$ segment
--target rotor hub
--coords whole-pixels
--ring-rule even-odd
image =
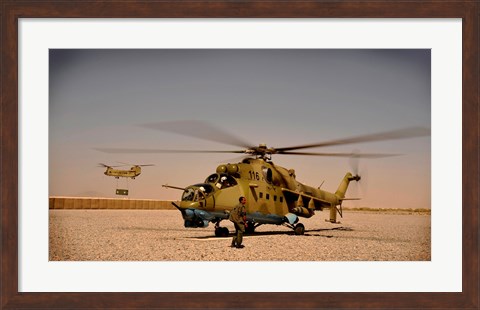
[[[271,159],[271,155],[276,153],[276,150],[273,148],[268,148],[266,144],[259,144],[259,146],[257,147],[253,147],[249,149],[246,150],[245,153],[251,155],[255,156],[258,158],[266,159],[270,160]]]

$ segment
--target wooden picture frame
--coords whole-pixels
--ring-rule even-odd
[[[479,215],[478,211],[479,177],[479,109],[479,2],[466,0],[450,1],[435,0],[427,1],[285,1],[277,2],[256,0],[250,1],[115,1],[65,1],[61,0],[33,1],[3,0],[1,5],[2,33],[1,41],[2,47],[1,77],[2,93],[0,120],[1,125],[0,144],[1,164],[0,168],[1,180],[0,194],[2,221],[1,303],[3,308],[198,308],[359,308],[452,308],[479,309]],[[456,293],[433,292],[401,293],[370,292],[366,293],[345,292],[299,293],[203,293],[199,292],[181,293],[63,293],[54,292],[38,293],[18,292],[18,182],[18,24],[19,18],[163,18],[459,18],[463,20],[463,160],[462,164],[463,180],[463,227],[462,292]]]

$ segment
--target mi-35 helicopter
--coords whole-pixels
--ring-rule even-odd
[[[215,223],[215,236],[228,236],[228,228],[220,226],[221,221],[227,219],[230,212],[238,202],[240,196],[247,197],[247,232],[252,233],[260,225],[267,224],[284,225],[294,230],[295,235],[303,235],[306,227],[298,221],[300,217],[310,218],[318,211],[329,208],[329,222],[337,224],[337,212],[342,218],[342,202],[350,199],[345,197],[350,181],[360,181],[361,176],[347,171],[334,193],[297,182],[294,169],[289,169],[273,164],[272,155],[329,156],[359,158],[377,158],[401,155],[399,154],[320,153],[297,151],[304,149],[367,142],[410,138],[430,135],[430,130],[425,128],[410,128],[310,144],[289,147],[271,148],[263,144],[256,146],[249,144],[222,130],[200,121],[181,121],[179,122],[168,122],[142,125],[146,127],[233,145],[243,149],[230,151],[208,150],[177,150],[98,148],[97,150],[110,153],[233,153],[246,154],[248,157],[237,163],[222,164],[202,182],[185,187],[163,185],[164,187],[183,190],[180,204],[172,203],[181,213],[186,227],[207,227],[210,222]]]
[[[113,168],[120,167],[127,165],[131,165],[130,164],[126,164],[117,166],[110,166],[99,162],[99,166],[107,168],[104,173],[104,174],[108,176],[112,176],[118,179],[121,177],[136,179],[134,178],[141,174],[141,167],[146,166],[153,166],[153,164],[133,165],[130,169],[126,170],[116,169]]]

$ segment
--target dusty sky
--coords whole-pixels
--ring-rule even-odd
[[[49,192],[51,196],[116,197],[115,188],[129,188],[130,198],[172,200],[180,199],[181,191],[161,188],[166,183],[182,187],[203,181],[219,164],[241,160],[234,154],[109,154],[97,151],[96,147],[232,150],[232,146],[171,133],[152,130],[137,125],[148,123],[181,120],[199,120],[206,121],[255,145],[263,142],[272,147],[285,147],[416,126],[430,128],[431,121],[430,70],[430,50],[334,50],[308,49],[239,49],[225,50],[197,49],[125,50],[51,49],[49,61]],[[431,159],[430,136],[412,139],[365,143],[315,149],[310,151],[400,153],[405,155],[388,158],[359,160],[359,171],[363,178],[360,184],[352,184],[346,197],[362,197],[361,201],[345,203],[345,206],[397,208],[430,208]],[[322,189],[334,191],[346,172],[351,171],[352,161],[346,158],[278,155],[273,157],[275,164],[295,169],[298,180],[314,187],[323,183]],[[121,179],[105,176],[98,163],[115,165],[119,162],[156,165],[143,168],[141,175],[134,180]]]

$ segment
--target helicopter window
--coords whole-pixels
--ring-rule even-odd
[[[260,192],[259,194],[259,198],[263,198],[263,192]]]
[[[198,187],[199,192],[200,191],[207,196],[211,193],[213,192],[213,187],[211,185],[202,183],[203,184],[197,184],[193,186]]]
[[[270,195],[267,193],[266,195],[266,199],[269,200]]]
[[[272,170],[270,168],[262,167],[262,171],[265,179],[268,183],[271,183],[273,178],[272,177]]]
[[[280,197],[280,202],[283,202],[283,197]]]
[[[277,201],[277,197],[278,196],[274,195],[274,201]]]
[[[200,189],[196,189],[198,190],[195,190],[194,201],[199,201],[204,200],[205,196],[204,192]]]
[[[213,174],[208,177],[207,178],[205,181],[207,183],[214,183],[218,180],[219,176],[219,175],[215,173],[216,174]]]
[[[213,192],[213,188],[211,185],[207,184],[197,184],[192,187],[186,189],[183,194],[182,197],[182,201],[199,201],[203,200],[207,197]]]
[[[215,186],[220,189],[223,189],[237,185],[237,181],[231,176],[226,174],[221,174],[219,179]]]
[[[195,191],[191,188],[187,188],[184,192],[182,196],[182,201],[193,201],[195,195]]]

